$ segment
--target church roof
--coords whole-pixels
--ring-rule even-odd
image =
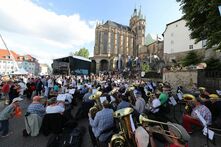
[[[131,28],[128,26],[117,23],[113,21],[108,20],[108,22],[107,20],[105,24],[104,22],[104,25],[109,26],[115,27],[116,28],[120,28],[126,30],[131,31]]]

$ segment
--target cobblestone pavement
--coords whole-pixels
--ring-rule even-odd
[[[21,118],[14,118],[10,120],[10,131],[13,131],[13,134],[11,136],[4,138],[0,138],[0,147],[46,147],[46,144],[49,137],[46,137],[42,135],[40,135],[36,137],[30,137],[24,138],[22,135],[22,131],[25,127],[24,123],[24,119],[23,117]],[[189,145],[189,147],[199,147],[203,146],[206,142],[206,137],[202,135],[201,131],[200,130],[195,133],[191,135],[191,139]],[[84,119],[79,122],[79,126],[83,126],[86,128],[86,132],[83,138],[82,147],[92,147],[91,142],[90,144],[90,139],[87,128],[88,123],[88,119]],[[221,137],[216,137],[216,145],[212,145],[210,142],[210,147],[221,147]],[[30,101],[25,100],[21,102],[21,106],[23,110],[23,112],[25,111]],[[181,121],[181,113],[178,111],[176,111],[176,115],[179,121]],[[0,109],[1,111],[4,107],[4,105],[2,101],[0,101]],[[73,111],[76,111],[77,107],[76,109],[75,107]],[[164,145],[157,145],[160,147]]]

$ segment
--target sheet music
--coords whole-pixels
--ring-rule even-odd
[[[69,93],[72,94],[76,93],[75,92],[75,89],[69,89]]]
[[[199,112],[198,110],[195,110],[195,112],[197,115],[197,116],[201,122],[204,126],[205,128],[207,125],[206,121]]]
[[[182,100],[182,94],[181,93],[177,93],[178,99],[181,100]]]
[[[172,103],[173,106],[177,105],[177,103],[173,96],[172,96],[169,98],[171,103]]]
[[[101,105],[106,99],[106,97],[102,96],[104,97],[100,97],[100,99]]]
[[[135,126],[131,113],[130,115],[130,119],[132,131],[135,132]]]
[[[97,93],[97,89],[93,89],[92,92],[93,95],[96,91]]]
[[[65,101],[66,96],[64,95],[66,94],[59,94],[57,97],[57,101]]]
[[[216,90],[217,94],[221,96],[221,90]]]

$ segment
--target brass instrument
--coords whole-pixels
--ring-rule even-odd
[[[134,111],[133,109],[128,107],[129,108],[125,108],[115,111],[113,115],[113,116],[119,120],[120,133],[119,131],[119,133],[112,136],[111,141],[110,143],[111,147],[124,147],[129,145],[129,146],[135,142],[134,139],[134,135],[133,137],[132,131],[130,119],[130,114]],[[128,141],[130,142],[126,142],[126,140]]]
[[[182,96],[184,101],[195,101],[195,99],[196,99],[194,95],[190,94],[183,94],[183,96]]]
[[[176,126],[171,124],[158,121],[152,120],[147,118],[147,116],[140,115],[139,117],[139,121],[142,125],[145,121],[146,123],[150,122],[148,123],[153,123],[161,125],[162,129],[163,129],[162,125],[164,125],[168,127],[168,126],[172,126],[174,127],[179,131],[180,137],[179,137],[172,135],[168,134],[171,132],[167,130],[163,130],[164,133],[163,133],[158,130],[156,130],[156,128],[148,126],[151,128],[152,128],[152,132],[155,133],[156,133],[168,136],[168,137],[173,138],[180,139],[182,133],[181,132]]]
[[[191,114],[192,110],[192,104],[191,103],[196,100],[195,96],[191,94],[184,94],[183,97],[183,101],[186,103],[185,108],[185,113],[190,114]]]
[[[114,88],[107,94],[112,95],[115,93],[120,89],[116,87]]]
[[[205,91],[207,89],[204,87],[199,87],[198,89],[201,91]]]
[[[219,100],[219,96],[216,94],[211,94],[209,95],[210,99],[210,100],[217,101],[215,100]]]
[[[102,92],[98,91],[96,92],[89,97],[90,100],[94,100],[95,101],[95,105],[89,109],[89,114],[90,112],[92,118],[93,120],[95,116],[98,111],[102,109],[102,106],[100,101],[100,97],[102,94]]]

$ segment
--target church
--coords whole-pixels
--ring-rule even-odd
[[[139,52],[140,48],[144,46],[145,40],[145,28],[146,20],[144,16],[141,12],[141,9],[137,10],[138,9],[134,9],[134,11],[131,17],[129,22],[129,26],[123,25],[109,20],[104,23],[100,24],[97,24],[95,31],[95,37],[94,56],[90,59],[92,59],[92,69],[96,69],[96,73],[100,71],[106,71],[121,70],[125,68],[127,64],[130,59],[134,59],[139,56]]]

